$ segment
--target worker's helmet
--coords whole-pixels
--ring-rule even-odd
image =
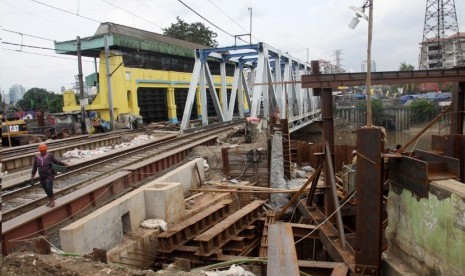
[[[353,150],[352,153],[352,155],[356,155],[357,154],[357,150]]]
[[[39,148],[38,146],[39,151],[46,151],[47,149],[47,145],[43,143],[39,144]]]

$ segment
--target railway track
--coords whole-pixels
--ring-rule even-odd
[[[242,122],[219,127],[202,132],[187,134],[177,137],[169,136],[164,139],[150,143],[136,146],[126,150],[112,152],[104,156],[97,157],[72,166],[69,172],[59,175],[55,178],[54,185],[54,192],[57,197],[60,197],[74,191],[82,188],[103,178],[116,173],[128,166],[158,155],[192,144],[202,144],[204,141],[211,140],[212,135],[216,135]],[[2,213],[3,221],[7,221],[10,219],[44,204],[47,200],[46,196],[39,184],[31,186],[27,182],[19,182],[16,188],[2,191]]]
[[[121,135],[142,133],[142,130],[129,130],[121,133],[111,133],[92,135],[81,135],[58,140],[54,140],[47,142],[49,152],[53,153],[58,156],[62,155],[66,152],[75,148],[83,150],[84,149],[94,149],[100,147],[112,145],[121,143],[122,141]],[[1,148],[2,160],[2,165],[3,171],[15,172],[24,168],[32,166],[32,162],[37,152],[37,144],[31,144],[17,147],[5,148]]]

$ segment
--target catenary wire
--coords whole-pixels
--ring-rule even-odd
[[[211,0],[208,0],[212,5],[224,15],[227,17],[235,24],[244,31],[248,33],[251,30],[247,30],[242,26],[238,23],[225,12],[219,7]],[[253,38],[259,41],[261,41],[260,39],[253,35],[252,36]]]
[[[22,36],[27,36],[39,39],[50,41],[56,41],[54,40],[34,35],[32,35],[20,32],[7,29],[3,28],[1,30],[12,33],[18,34]]]
[[[156,26],[163,30],[163,27],[154,22],[140,16],[139,16],[136,14],[121,7],[114,4],[109,1],[105,0],[101,0],[104,2],[114,7],[122,10],[138,18]]]
[[[47,4],[36,0],[31,0],[31,1],[57,10],[83,18],[97,23],[103,23],[99,21],[91,18],[89,17],[84,16],[77,13],[70,12],[70,11],[59,8],[52,5]]]
[[[232,34],[226,31],[209,20],[200,14],[192,8],[186,4],[181,0],[178,0],[180,3],[193,12],[207,22],[224,33],[234,38],[235,36]],[[246,41],[239,37],[239,39],[245,42],[248,42]]]

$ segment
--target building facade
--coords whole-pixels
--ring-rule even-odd
[[[361,64],[361,72],[367,72],[367,62],[365,59]],[[376,62],[375,60],[371,60],[371,72],[377,72]]]
[[[26,91],[26,89],[21,85],[20,85],[17,84],[10,87],[8,95],[9,95],[9,99],[7,103],[14,105],[16,103],[21,99],[22,99]]]
[[[465,33],[461,32],[450,36],[442,40],[438,40],[437,38],[432,38],[425,41],[420,44],[421,49],[421,53],[419,63],[419,70],[438,69],[443,69],[452,68],[461,64],[463,65],[463,59],[465,56]]]
[[[195,49],[209,48],[206,46],[158,34],[113,23],[102,23],[93,37],[81,38],[81,52],[83,56],[94,57],[98,62],[95,67],[99,67],[98,72],[85,77],[86,86],[92,87],[89,104],[85,106],[86,110],[95,112],[105,120],[110,120],[110,104],[109,87],[111,87],[111,100],[113,107],[114,118],[121,114],[132,114],[141,115],[145,123],[164,121],[177,122],[181,121],[194,66]],[[62,54],[77,55],[76,40],[55,43],[56,52]],[[76,103],[74,91],[65,91],[64,96],[64,104],[63,111],[67,112],[80,110],[80,106]],[[201,112],[200,96],[197,92],[191,119],[197,119]],[[226,72],[228,76],[226,80],[229,89],[233,81],[234,65],[226,63]],[[207,92],[207,105],[209,115],[214,116],[215,110],[209,94]],[[214,63],[210,68],[212,75],[219,75],[220,69],[219,63]],[[221,82],[219,76],[214,77],[215,86],[219,87]],[[108,70],[110,76],[107,80],[107,53],[108,55]],[[107,44],[108,52],[104,50]]]

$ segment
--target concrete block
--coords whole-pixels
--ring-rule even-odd
[[[161,183],[172,182],[181,183],[183,187],[185,198],[191,194],[189,190],[190,189],[194,188],[194,185],[200,185],[200,182],[203,182],[205,178],[204,167],[204,163],[203,158],[196,158],[190,162],[173,170],[170,172],[162,176],[153,182]],[[198,164],[196,169],[195,164]],[[199,179],[199,173],[200,177],[201,181]],[[198,167],[198,172],[196,171]]]
[[[146,215],[146,219],[162,219],[168,223],[176,223],[184,216],[185,204],[183,193],[183,186],[179,183],[169,183],[157,182],[153,185],[149,184],[150,188],[146,188],[144,191]]]

